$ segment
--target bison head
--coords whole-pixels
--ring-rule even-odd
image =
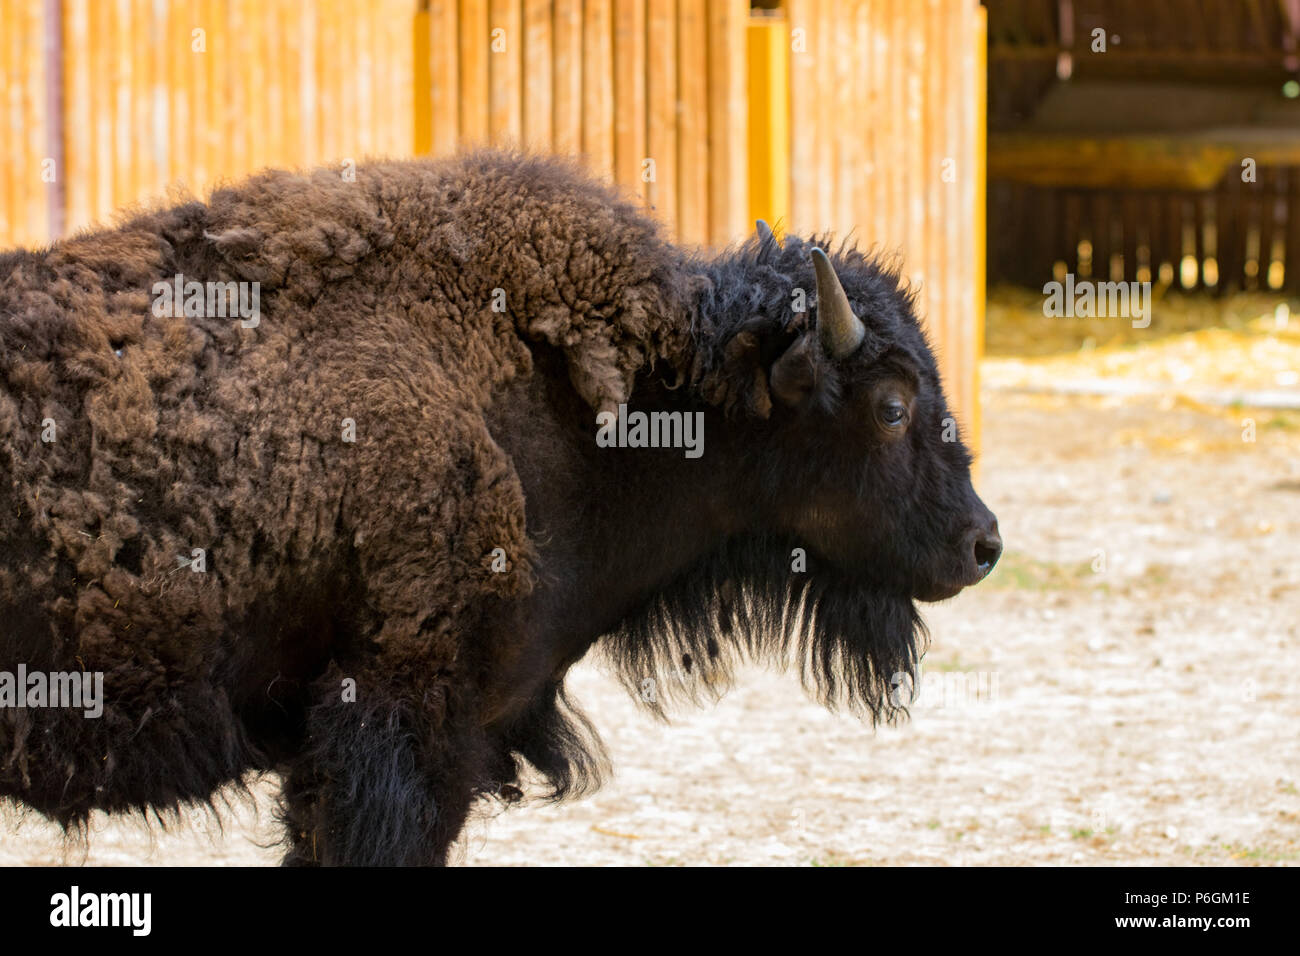
[[[873,584],[926,601],[942,600],[985,578],[999,558],[1002,548],[996,519],[974,491],[970,477],[970,457],[947,404],[934,358],[913,312],[912,298],[900,290],[897,275],[855,256],[845,256],[838,272],[828,256],[815,245],[806,252],[816,291],[815,320],[799,330],[766,370],[773,405],[771,453],[787,458],[782,473],[800,475],[799,487],[777,495],[771,503],[780,525],[807,542],[828,562]]]
[[[710,428],[707,455],[727,478],[713,506],[731,532],[725,544],[669,589],[616,647],[630,674],[645,674],[653,663],[701,672],[705,680],[684,685],[689,696],[725,684],[734,649],[743,657],[796,657],[806,682],[824,700],[891,716],[911,700],[898,683],[912,680],[926,632],[913,602],[944,600],[986,577],[1002,553],[997,521],[972,488],[969,455],[944,395],[938,369],[914,309],[914,297],[895,266],[846,246],[830,257],[819,242],[789,237],[780,244],[761,222],[757,237],[711,263],[695,321],[694,395],[725,418]]]

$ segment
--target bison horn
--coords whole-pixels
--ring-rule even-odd
[[[823,346],[829,356],[834,359],[844,358],[857,349],[865,335],[865,326],[852,310],[847,297],[827,255],[819,248],[814,248],[811,253],[816,276],[816,281],[820,337]]]

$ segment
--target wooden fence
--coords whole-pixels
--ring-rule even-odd
[[[1068,272],[1083,278],[1116,281],[1145,281],[1220,294],[1245,291],[1300,290],[1300,167],[1260,167],[1243,183],[1240,170],[1231,170],[1214,189],[1089,189],[1041,186],[1006,180],[991,183],[990,196],[998,224],[990,239],[990,275],[996,280],[1037,287]]]
[[[309,166],[377,155],[444,154],[468,144],[514,144],[583,157],[591,167],[642,198],[686,244],[721,245],[750,233],[755,215],[800,233],[828,230],[903,256],[937,346],[951,399],[968,432],[977,434],[976,359],[983,336],[984,16],[977,0],[788,0],[766,17],[752,14],[746,0],[160,0],[0,0],[1,135],[7,140],[0,162],[0,246],[37,243],[104,219],[127,204],[157,198],[178,185],[200,195],[214,183],[269,166]]]
[[[0,161],[0,245],[38,242],[111,217],[115,210],[180,187],[200,195],[216,182],[269,166],[307,166],[376,154],[408,155],[413,147],[411,7],[409,0],[320,0],[314,3],[257,0],[0,0],[0,73],[4,79],[4,148]]]
[[[483,3],[429,0],[416,18],[416,151],[446,154],[465,144],[523,144],[533,149],[583,155],[590,167],[642,196],[683,242],[724,245],[748,228],[746,36],[748,0],[493,0]]]

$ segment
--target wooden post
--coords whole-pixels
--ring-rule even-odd
[[[679,174],[678,203],[679,239],[690,244],[706,244],[709,238],[708,59],[706,0],[678,0],[678,166]]]
[[[601,177],[612,178],[614,171],[612,36],[612,0],[586,0],[583,12],[582,55],[583,66],[582,133],[582,151],[590,168]]]
[[[631,192],[644,196],[645,191],[642,179],[642,164],[646,157],[646,52],[645,48],[646,14],[644,0],[615,0],[613,15],[613,85],[614,163],[616,180]]]
[[[523,134],[525,143],[531,148],[549,152],[553,139],[553,94],[551,0],[525,0],[523,57],[524,85]]]
[[[522,112],[523,100],[521,84],[524,37],[519,3],[515,0],[491,0],[488,34],[485,40],[489,50],[490,102],[490,118],[489,131],[492,144],[496,146],[519,146],[522,138]]]
[[[647,94],[647,157],[653,161],[654,176],[646,185],[646,199],[651,208],[675,235],[677,227],[678,149],[678,116],[676,0],[648,0],[646,44],[647,68],[646,72]]]
[[[749,120],[748,129],[749,191],[749,220],[765,219],[779,232],[784,229],[790,215],[789,26],[784,17],[752,17],[747,27]]]
[[[712,0],[708,4],[709,67],[708,71],[709,135],[709,237],[712,244],[722,246],[744,235],[748,229],[748,171],[745,157],[747,144],[747,119],[745,59],[748,6],[746,0]]]

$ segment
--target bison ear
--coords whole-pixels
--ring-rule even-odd
[[[772,365],[769,375],[770,390],[779,401],[790,407],[799,408],[806,406],[817,390],[822,376],[821,360],[822,350],[816,334],[806,332],[798,337]]]

